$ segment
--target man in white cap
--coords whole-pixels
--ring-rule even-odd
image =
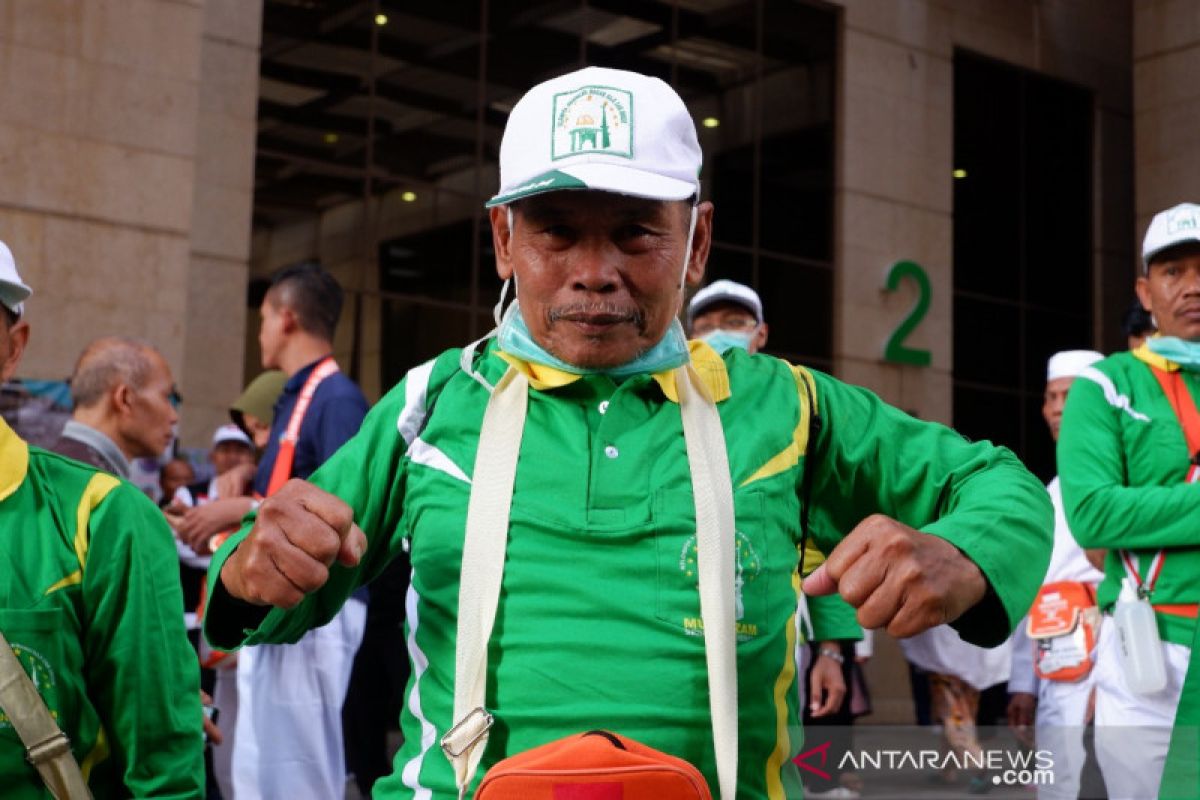
[[[1086,757],[1083,736],[1090,715],[1094,678],[1094,639],[1099,620],[1094,598],[1095,589],[1104,578],[1072,536],[1064,515],[1059,478],[1055,477],[1046,487],[1055,510],[1055,535],[1050,564],[1033,611],[1035,640],[1030,635],[1028,618],[1020,623],[1014,633],[1008,716],[1010,725],[1019,733],[1035,725],[1037,747],[1053,752],[1054,782],[1037,785],[1038,798],[1078,798],[1081,772]],[[1054,442],[1058,441],[1063,409],[1072,384],[1084,370],[1105,357],[1091,349],[1056,352],[1049,360],[1042,413]],[[1075,625],[1069,630],[1056,629],[1052,621],[1056,616],[1071,617]],[[1060,585],[1067,581],[1075,586]]]
[[[1155,215],[1146,234],[1142,249],[1144,271],[1135,284],[1137,293],[1159,332],[1133,351],[1118,353],[1081,371],[1066,404],[1057,452],[1063,502],[1070,529],[1082,547],[1106,549],[1105,578],[1098,591],[1098,604],[1108,614],[1101,626],[1095,670],[1097,756],[1111,798],[1157,797],[1171,729],[1180,699],[1195,629],[1200,591],[1200,487],[1194,483],[1200,473],[1195,460],[1200,447],[1200,206],[1184,203]]]
[[[330,618],[353,591],[406,549],[413,564],[405,630],[414,673],[401,718],[404,740],[393,774],[374,785],[378,798],[464,797],[498,760],[578,731],[607,728],[692,762],[725,799],[796,796],[795,583],[801,550],[815,546],[830,556],[804,583],[815,595],[838,591],[857,609],[860,623],[903,636],[949,620],[977,643],[1001,642],[1028,606],[1048,558],[1051,512],[1043,488],[1010,453],[901,413],[868,392],[764,355],[724,359],[703,343],[688,344],[678,320],[686,285],[700,282],[711,242],[713,205],[698,201],[701,156],[693,121],[679,96],[658,78],[589,67],[536,85],[513,107],[501,145],[500,192],[488,202],[499,277],[516,282],[516,300],[502,317],[497,335],[414,368],[369,414],[360,432],[306,482],[289,482],[213,558],[205,632],[216,647],[292,639]]]
[[[720,354],[732,348],[739,348],[753,354],[766,345],[768,333],[768,327],[764,319],[762,303],[757,292],[745,285],[726,279],[716,281],[697,292],[689,304],[687,312],[688,329],[693,337],[703,340]]]
[[[58,777],[72,758],[79,763],[92,798],[199,797],[203,794],[203,737],[196,664],[179,612],[182,605],[171,535],[156,506],[134,486],[94,468],[29,445],[0,420],[0,632],[41,698],[36,703],[8,704],[14,675],[2,668],[5,691],[0,693],[0,787],[5,798],[35,798],[68,796]],[[19,278],[10,250],[0,242],[0,383],[14,376],[30,332],[20,315],[31,290]],[[33,738],[30,710],[41,704],[66,740]]]

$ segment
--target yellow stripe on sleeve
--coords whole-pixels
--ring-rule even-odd
[[[810,373],[802,367],[791,366],[798,390],[800,414],[797,425],[793,432],[792,440],[782,451],[771,458],[738,486],[740,488],[757,481],[768,478],[786,471],[798,464],[800,457],[807,452],[811,413],[816,409],[816,390]],[[809,408],[808,399],[810,395],[813,400],[813,409]],[[809,389],[807,393],[803,390],[806,383]]]
[[[118,479],[106,473],[97,472],[90,479],[80,499],[77,509],[77,524],[74,541],[74,547],[81,570],[85,567],[89,540],[88,535],[88,526],[91,514],[94,510],[112,490],[120,484]]]

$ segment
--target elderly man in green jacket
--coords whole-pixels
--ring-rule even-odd
[[[1095,666],[1097,755],[1111,798],[1143,798],[1157,796],[1170,734],[1189,661],[1200,597],[1200,496],[1196,458],[1200,451],[1200,242],[1200,205],[1182,204],[1155,215],[1143,243],[1144,274],[1137,279],[1137,295],[1156,322],[1160,334],[1133,351],[1118,353],[1081,372],[1068,397],[1057,450],[1064,508],[1072,533],[1083,548],[1106,548],[1105,578],[1098,590],[1098,603],[1109,613],[1101,626]],[[1122,605],[1145,612],[1146,625],[1122,628]],[[1143,663],[1161,663],[1159,682],[1144,680]]]
[[[1051,513],[1043,488],[1009,452],[914,419],[863,390],[771,357],[687,342],[678,319],[686,285],[700,283],[711,241],[713,205],[699,201],[701,156],[693,121],[679,96],[662,81],[630,72],[589,67],[537,85],[512,109],[502,143],[500,193],[489,202],[498,274],[516,283],[516,298],[495,336],[417,367],[370,412],[361,431],[306,483],[293,482],[263,504],[257,517],[214,556],[206,633],[217,646],[293,639],[331,617],[348,595],[404,548],[414,565],[405,632],[414,672],[402,716],[404,739],[392,776],[375,785],[378,798],[465,797],[495,761],[575,732],[605,727],[692,762],[725,797],[799,797],[795,639],[799,550],[817,547],[829,557],[803,584],[813,595],[837,591],[856,609],[860,624],[903,636],[950,621],[975,643],[999,644],[1029,606],[1049,560]],[[475,562],[464,561],[464,533],[472,506],[507,499],[506,552],[483,684],[489,730],[478,767],[459,769],[457,736],[445,741],[449,762],[435,745],[459,721],[455,708],[457,625],[460,598],[473,602]],[[697,588],[698,528],[709,530],[692,479],[723,460],[733,511],[731,584],[719,593],[736,640],[736,770],[715,746],[704,641],[711,636]],[[519,445],[494,462],[477,459],[485,410],[515,387],[524,423]],[[721,451],[690,454],[681,416],[695,402],[715,410],[725,434]],[[596,145],[581,145],[571,130],[604,120],[609,134]],[[511,491],[486,477],[516,458]],[[488,417],[498,427],[521,423],[519,412]],[[812,506],[812,538],[802,534],[802,507]]]

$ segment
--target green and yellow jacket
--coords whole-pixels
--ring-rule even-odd
[[[204,771],[197,661],[185,633],[177,557],[170,530],[155,505],[132,485],[70,459],[26,445],[0,418],[0,628],[67,737],[95,800],[110,798],[202,798]],[[51,798],[37,772],[25,762],[24,749],[9,719],[0,711],[0,795],[11,800]]]
[[[603,375],[573,376],[497,352],[493,341],[473,361],[473,370],[493,386],[510,366],[526,373],[532,383],[513,496],[507,559],[489,658],[488,707],[496,716],[479,775],[498,759],[579,731],[604,727],[694,762],[716,786],[701,614],[697,589],[694,503],[673,374],[638,375],[618,383]],[[979,565],[992,586],[987,599],[959,621],[960,630],[975,644],[998,644],[1025,613],[1047,567],[1051,546],[1052,511],[1043,487],[1008,450],[969,441],[944,426],[915,420],[866,391],[766,356],[735,350],[721,358],[706,345],[693,342],[692,361],[721,413],[733,482],[737,548],[736,627],[739,670],[739,797],[798,798],[802,790],[793,758],[800,749],[794,650],[803,475],[811,468],[813,546],[826,554],[864,517],[878,511],[951,541]],[[455,797],[454,776],[437,743],[452,723],[457,600],[467,504],[488,388],[460,367],[460,352],[452,351],[411,371],[369,414],[359,434],[313,475],[310,481],[347,501],[370,543],[358,568],[331,567],[329,583],[291,610],[273,609],[264,618],[228,597],[217,584],[221,566],[247,532],[234,536],[213,559],[209,577],[216,588],[205,624],[209,640],[222,648],[260,641],[291,641],[331,618],[353,589],[380,571],[391,556],[406,548],[414,565],[404,633],[413,668],[401,721],[405,738],[392,774],[375,785],[378,798]],[[811,394],[821,421],[810,437]]]

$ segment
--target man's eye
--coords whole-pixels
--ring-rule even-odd
[[[630,239],[636,239],[655,235],[654,231],[642,225],[632,224],[621,228],[618,232],[618,238],[627,240]]]

